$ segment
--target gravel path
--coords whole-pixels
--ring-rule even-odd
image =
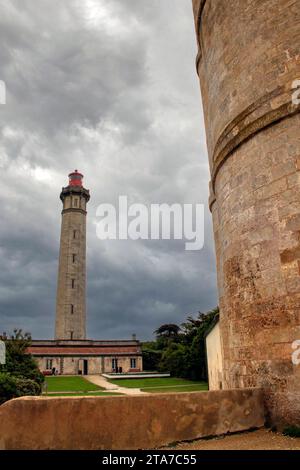
[[[293,438],[285,436],[281,434],[272,432],[266,429],[262,429],[252,432],[248,432],[231,435],[224,437],[207,440],[203,439],[188,443],[181,443],[172,448],[178,450],[300,450],[300,438]]]
[[[140,389],[122,387],[111,383],[104,377],[100,375],[89,375],[84,377],[86,378],[86,379],[95,384],[107,390],[108,391],[121,393],[125,395],[146,395],[146,393],[141,391]]]

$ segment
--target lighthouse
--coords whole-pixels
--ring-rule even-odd
[[[45,374],[78,375],[98,374],[122,371],[126,373],[131,372],[141,372],[143,368],[141,345],[135,336],[128,340],[111,340],[87,339],[86,334],[86,228],[87,204],[90,199],[90,193],[83,185],[83,175],[76,169],[69,176],[68,186],[61,189],[60,198],[63,204],[62,217],[57,291],[55,334],[55,338],[50,340],[33,340],[27,351],[37,360],[40,371]]]
[[[61,230],[57,293],[55,335],[55,339],[60,340],[82,340],[86,339],[86,228],[87,204],[90,198],[89,190],[85,189],[83,185],[83,176],[77,169],[69,175],[69,181],[68,186],[62,188],[60,198],[63,204]]]

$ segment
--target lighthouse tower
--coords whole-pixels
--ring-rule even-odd
[[[211,188],[210,205],[213,219],[216,249],[219,295],[221,340],[223,355],[223,369],[220,382],[223,388],[260,387],[264,390],[269,422],[278,427],[300,425],[300,367],[292,357],[300,336],[300,142],[299,136],[300,106],[292,99],[300,74],[300,18],[299,3],[286,0],[269,1],[253,0],[193,0],[198,48],[196,64],[201,84],[211,175]]]
[[[81,340],[86,339],[86,214],[86,205],[90,198],[89,190],[83,188],[83,175],[76,170],[69,175],[69,183],[67,187],[63,188],[60,197],[63,203],[61,233],[58,278],[55,334],[55,339],[60,340]]]

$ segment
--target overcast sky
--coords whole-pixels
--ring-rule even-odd
[[[127,339],[134,332],[141,339],[150,339],[155,328],[165,322],[182,323],[186,315],[215,307],[217,302],[214,252],[211,219],[207,204],[209,175],[199,86],[195,69],[196,45],[191,0],[0,0],[0,79],[5,81],[7,89],[7,105],[0,105],[1,137],[0,144],[1,196],[0,249],[0,330],[8,332],[17,327],[30,331],[34,338],[52,338],[54,334],[55,304],[61,213],[60,189],[67,185],[67,173],[77,168],[85,174],[85,185],[92,192],[88,209],[88,248],[87,267],[88,337],[98,339]],[[185,251],[182,241],[99,241],[96,236],[96,208],[101,203],[116,203],[120,195],[128,195],[130,202],[145,203],[205,203],[205,247],[200,251]]]

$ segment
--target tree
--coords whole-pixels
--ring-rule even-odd
[[[205,334],[211,326],[219,312],[218,307],[206,313],[199,312],[195,318],[191,315],[188,316],[186,321],[180,327],[175,324],[165,324],[161,326],[154,332],[157,336],[155,342],[149,343],[144,352],[144,360],[148,368],[149,362],[152,371],[156,363],[155,368],[163,372],[169,372],[174,376],[196,380],[207,380],[206,350],[205,345]],[[160,360],[158,352],[160,352]]]
[[[143,355],[143,369],[146,371],[154,371],[158,370],[159,366],[162,356],[162,350],[144,349],[144,347],[142,351]]]
[[[189,350],[186,345],[172,342],[173,343],[169,343],[168,347],[163,351],[161,360],[159,366],[159,370],[162,372],[170,372],[171,375],[176,377],[187,378],[190,376],[190,354]]]
[[[190,355],[191,361],[190,366],[191,374],[190,378],[194,380],[207,380],[207,363],[206,352],[205,337],[206,333],[214,322],[216,317],[219,313],[219,309],[218,307],[206,313],[199,312],[197,318],[189,317],[187,322],[182,325],[183,330],[185,333],[185,339],[190,346]]]
[[[159,337],[173,338],[178,336],[180,331],[181,330],[179,326],[175,324],[163,324],[157,329],[156,329],[154,333]]]
[[[0,394],[7,392],[7,399],[9,399],[17,396],[30,395],[37,395],[41,393],[41,389],[44,377],[39,370],[37,365],[32,356],[28,354],[27,350],[31,343],[31,335],[16,329],[10,337],[4,334],[0,337],[0,339],[4,341],[6,346],[6,363],[0,367],[2,390],[0,387]],[[7,381],[7,385],[5,385],[5,381]]]

